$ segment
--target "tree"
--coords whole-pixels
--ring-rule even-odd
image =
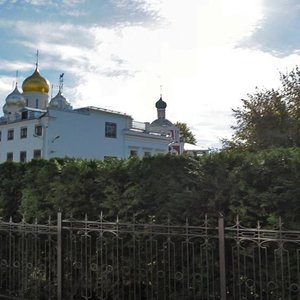
[[[192,132],[191,130],[186,123],[178,122],[177,123],[176,121],[175,126],[180,129],[180,141],[182,142],[189,143],[194,145],[196,144],[196,140],[195,136]]]
[[[22,218],[18,212],[19,207],[21,200],[23,186],[24,170],[24,165],[19,163],[10,162],[6,162],[0,165],[0,216],[7,220],[9,217],[13,216],[15,220]]]
[[[237,124],[231,127],[235,130],[233,137],[233,145],[243,145],[246,149],[255,150],[266,149],[266,148],[283,146],[287,147],[293,145],[291,137],[291,120],[289,114],[287,105],[282,96],[278,91],[270,90],[257,91],[252,95],[248,95],[248,99],[242,99],[243,107],[232,110],[235,118],[236,118]]]
[[[223,141],[225,147],[232,148],[243,148],[256,151],[269,148],[280,147],[287,147],[300,146],[300,71],[297,67],[289,73],[280,75],[281,87],[277,90],[258,89],[252,94],[248,94],[248,99],[242,99],[242,107],[233,110],[233,114],[236,120],[236,125],[232,126],[234,133],[232,139]]]
[[[300,147],[278,148],[259,151],[224,151],[213,152],[201,157],[178,156],[170,155],[146,157],[142,159],[133,158],[128,160],[90,161],[69,158],[53,159],[48,161],[38,160],[23,164],[8,162],[0,165],[0,218],[7,220],[11,216],[16,220],[20,220],[22,214],[29,223],[37,217],[39,222],[47,222],[49,216],[54,217],[60,209],[67,218],[72,214],[75,219],[83,219],[86,213],[90,219],[98,219],[102,211],[107,220],[115,220],[118,215],[121,220],[130,220],[134,217],[137,222],[148,222],[150,218],[158,223],[166,221],[168,217],[175,223],[184,223],[187,218],[196,224],[206,213],[213,216],[222,211],[228,221],[233,221],[239,214],[244,225],[254,226],[259,218],[262,223],[272,225],[280,215],[288,228],[299,228],[300,220],[299,200],[300,196]]]
[[[289,113],[292,120],[293,121],[291,125],[294,143],[296,146],[300,146],[300,71],[298,65],[292,71],[286,74],[281,74],[281,82],[283,87],[282,94],[288,106]]]

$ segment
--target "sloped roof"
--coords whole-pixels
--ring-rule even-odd
[[[205,150],[207,151],[208,149],[202,146],[195,145],[188,143],[184,143],[183,146],[183,150],[186,151],[205,151]]]

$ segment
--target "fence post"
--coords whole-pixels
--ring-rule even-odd
[[[220,281],[220,299],[222,300],[226,300],[226,284],[225,265],[225,243],[224,224],[224,219],[223,215],[219,214],[218,225],[219,245],[219,261]]]
[[[62,300],[62,213],[60,212],[58,212],[57,217],[57,300]]]

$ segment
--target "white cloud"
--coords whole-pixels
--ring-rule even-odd
[[[200,1],[201,5],[198,5],[197,15],[198,23],[198,37],[199,45],[204,47],[211,46],[215,46],[215,47],[227,45],[234,46],[242,38],[251,34],[258,25],[260,20],[262,19],[262,0],[246,0],[242,1],[236,0],[218,0],[216,1]]]
[[[11,71],[16,72],[17,70],[21,71],[24,70],[28,70],[33,67],[32,66],[31,64],[22,62],[23,61],[15,60],[16,61],[2,60],[0,58],[0,70],[5,71]]]
[[[50,5],[54,2],[50,1],[44,0],[25,0],[25,3],[36,6],[42,6],[46,5],[46,3],[47,1],[49,6]]]
[[[126,112],[139,121],[153,121],[156,117],[155,103],[158,99],[161,85],[163,85],[163,97],[167,104],[167,118],[174,122],[179,121],[185,122],[192,128],[200,144],[216,145],[221,137],[229,137],[231,133],[230,126],[233,122],[230,109],[240,105],[240,99],[257,86],[276,87],[279,83],[278,71],[294,64],[299,57],[295,55],[282,60],[264,52],[237,48],[239,41],[246,36],[250,36],[260,24],[262,17],[262,0],[188,0],[184,1],[172,0],[124,0],[117,3],[124,5],[130,3],[145,10],[156,12],[160,21],[151,25],[127,25],[106,27],[94,25],[88,26],[57,23],[44,23],[16,22],[15,29],[27,38],[19,44],[33,52],[38,48],[42,55],[41,64],[44,72],[55,69],[66,74],[65,93],[74,106],[93,105]],[[27,70],[28,66],[17,61],[8,66],[12,70],[18,62]],[[68,1],[68,5],[75,5],[81,1]]]
[[[299,0],[263,0],[263,17],[260,23],[260,25],[254,33],[254,34],[244,39],[240,44],[241,47],[259,49],[263,51],[272,53],[272,54],[280,57],[284,57],[294,53],[299,53],[300,45],[300,38],[298,33],[300,12]]]
[[[1,76],[0,79],[0,90],[5,93],[6,93],[5,96],[6,98],[7,94],[8,93],[12,92],[13,89],[15,85],[15,81],[16,80],[12,81],[12,78],[8,76]]]
[[[15,86],[16,82],[16,78],[14,77],[15,78],[8,76],[0,76],[0,100],[3,100],[0,102],[4,104],[4,101],[8,95],[8,94],[12,92]],[[1,114],[2,112],[2,105],[1,107]]]
[[[86,2],[88,0],[64,0],[62,1],[64,5],[71,7],[76,6],[79,4],[82,4]]]
[[[59,2],[58,4],[57,1],[53,0],[25,0],[26,3],[33,6],[48,6],[46,7],[52,6],[57,7],[59,6]],[[64,0],[60,1],[60,5],[68,7],[73,7],[83,3],[87,1],[85,0]]]

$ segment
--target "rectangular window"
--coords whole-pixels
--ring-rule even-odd
[[[21,119],[23,120],[28,119],[28,111],[23,111],[21,115]]]
[[[136,150],[130,150],[130,157],[134,157],[138,156],[138,151]]]
[[[21,151],[20,154],[20,162],[26,162],[26,158],[27,154],[26,156],[26,151]]]
[[[14,131],[15,130],[12,129],[8,130],[7,136],[7,140],[13,140],[14,138]]]
[[[42,136],[42,126],[40,125],[36,125],[35,128],[35,135],[40,136]]]
[[[147,151],[145,151],[144,154],[145,157],[150,157],[151,156],[151,152]]]
[[[22,127],[20,131],[20,138],[22,139],[23,138],[27,138],[27,127]]]
[[[8,152],[7,155],[7,161],[13,161],[13,152]]]
[[[110,122],[106,122],[105,125],[105,137],[114,138],[118,137],[117,136],[117,124],[115,123]]]
[[[33,151],[33,158],[37,159],[40,158],[41,158],[41,150],[39,149],[37,149]]]

